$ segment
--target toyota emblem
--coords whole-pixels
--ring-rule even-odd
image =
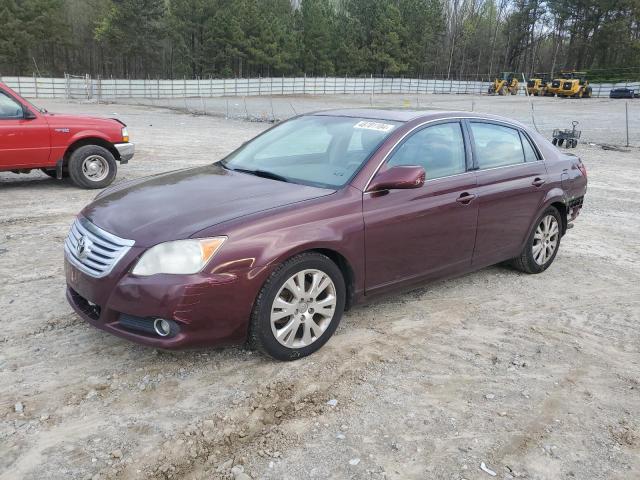
[[[76,253],[79,259],[86,259],[91,252],[92,243],[87,237],[81,236],[77,244],[76,249]]]

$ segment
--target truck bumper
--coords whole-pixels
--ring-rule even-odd
[[[120,164],[126,164],[134,156],[135,150],[135,145],[132,143],[121,143],[113,146],[118,150],[120,157]]]

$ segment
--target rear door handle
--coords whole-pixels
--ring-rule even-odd
[[[476,198],[476,194],[471,194],[467,192],[463,192],[456,200],[459,204],[467,205]]]
[[[539,177],[536,177],[532,183],[533,186],[540,187],[546,183],[546,180],[543,179]]]

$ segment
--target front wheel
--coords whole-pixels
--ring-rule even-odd
[[[542,272],[548,268],[554,260],[560,246],[562,221],[559,213],[557,209],[553,207],[548,207],[537,220],[533,231],[530,235],[520,255],[516,258],[512,260],[512,265],[517,269],[523,272],[533,274]]]
[[[292,360],[309,355],[323,346],[333,334],[338,326],[344,310],[346,295],[345,281],[340,270],[334,262],[320,253],[312,252],[294,256],[276,269],[265,283],[257,297],[251,317],[249,336],[249,345],[279,360]]]
[[[94,189],[103,188],[111,184],[116,176],[117,170],[116,160],[111,152],[103,147],[95,145],[86,145],[77,149],[72,153],[68,164],[69,174],[73,182],[78,186],[83,188]]]

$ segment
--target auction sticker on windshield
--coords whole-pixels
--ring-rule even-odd
[[[353,128],[359,129],[376,130],[374,131],[388,132],[394,129],[395,125],[383,123],[368,121],[361,121],[355,124]]]

